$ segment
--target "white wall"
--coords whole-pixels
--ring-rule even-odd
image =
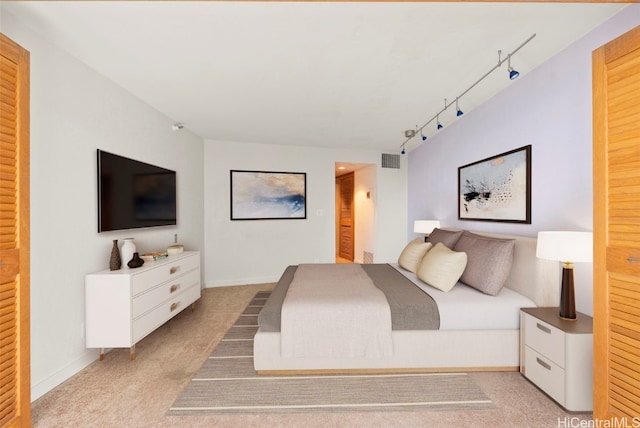
[[[356,170],[354,174],[354,193],[355,227],[354,262],[359,263],[363,263],[363,257],[364,251],[374,253],[374,262],[376,261],[374,252],[376,239],[375,228],[376,215],[375,196],[377,192],[376,179],[376,165],[370,165],[363,168]]]
[[[622,12],[527,75],[522,75],[505,90],[475,110],[470,112],[409,153],[409,224],[418,219],[440,219],[444,226],[512,234],[535,236],[539,230],[592,230],[593,197],[592,192],[592,154],[591,53],[595,49],[640,23],[640,6],[626,7]],[[457,216],[457,167],[530,144],[532,147],[532,221],[531,225],[472,221],[458,221]],[[576,306],[579,311],[592,315],[592,264],[582,263],[575,266]],[[525,47],[517,56],[527,56]],[[407,228],[409,238],[416,236]]]
[[[205,282],[208,287],[252,283],[270,282],[278,279],[286,266],[300,263],[335,262],[335,162],[380,164],[380,152],[356,150],[312,148],[214,141],[205,141],[205,169],[204,177],[205,201]],[[307,176],[307,220],[276,220],[230,221],[230,173],[231,169],[248,170],[305,172]],[[402,162],[401,169],[388,170],[377,167],[375,201],[376,205],[375,240],[374,252],[378,261],[395,260],[405,244],[406,216],[406,163]]]
[[[1,31],[31,52],[31,357],[32,399],[36,399],[96,359],[98,351],[86,349],[84,343],[84,275],[107,267],[113,239],[134,237],[141,252],[162,249],[173,242],[175,232],[188,249],[203,250],[202,154],[204,141],[187,131],[173,133],[170,128],[173,121],[154,110],[121,88],[21,25],[4,10],[0,22]],[[178,226],[97,234],[96,152],[97,148],[177,171],[178,199]]]

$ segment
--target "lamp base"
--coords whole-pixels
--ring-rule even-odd
[[[564,264],[562,274],[562,281],[560,301],[560,311],[559,315],[562,319],[574,321],[576,320],[575,298],[573,274],[573,266],[567,263]]]

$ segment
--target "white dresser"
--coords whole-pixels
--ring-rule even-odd
[[[104,348],[117,348],[128,347],[131,351],[131,359],[135,359],[135,344],[201,297],[200,277],[200,252],[188,251],[157,261],[146,261],[142,267],[133,269],[125,268],[115,271],[106,270],[86,275],[85,282],[86,318],[86,348],[100,348],[100,359],[104,359]]]
[[[578,312],[576,320],[570,321],[559,318],[559,308],[522,308],[521,313],[521,370],[522,374],[568,411],[591,411],[593,407],[593,321],[591,317]]]

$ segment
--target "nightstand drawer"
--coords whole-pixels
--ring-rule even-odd
[[[593,393],[593,318],[578,312],[575,320],[567,320],[559,318],[559,308],[555,307],[521,308],[521,371],[524,376],[568,411],[592,411]]]
[[[528,314],[525,314],[525,345],[536,351],[552,361],[560,367],[564,369],[565,353],[565,333],[557,328],[539,319]]]
[[[547,358],[538,353],[526,345],[525,350],[525,376],[555,400],[563,404],[565,400],[565,388],[564,386],[565,374],[563,369]]]

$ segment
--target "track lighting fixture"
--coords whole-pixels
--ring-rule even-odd
[[[459,117],[465,114],[459,107],[458,104],[459,99],[461,98],[498,68],[505,62],[508,62],[508,71],[510,80],[516,79],[520,73],[511,67],[511,57],[534,38],[537,35],[534,33],[519,46],[507,55],[507,58],[503,59],[501,57],[502,51],[498,50],[498,60],[497,64],[463,92],[455,98],[456,116]],[[406,140],[401,144],[402,154],[405,154],[405,145],[419,132],[423,141],[427,141],[427,137],[423,133],[423,129],[436,119],[436,127],[438,131],[444,128],[444,127],[439,120],[439,115],[446,111],[453,103],[453,101],[447,105],[447,100],[445,97],[444,104],[444,108],[437,113],[428,121],[423,125],[415,130],[409,130],[405,131]]]
[[[403,144],[401,154],[404,155],[406,153],[405,150],[404,146]]]
[[[515,79],[519,76],[519,72],[513,69],[511,66],[510,59],[511,61],[511,54],[509,54],[508,57],[508,69],[510,81]]]

